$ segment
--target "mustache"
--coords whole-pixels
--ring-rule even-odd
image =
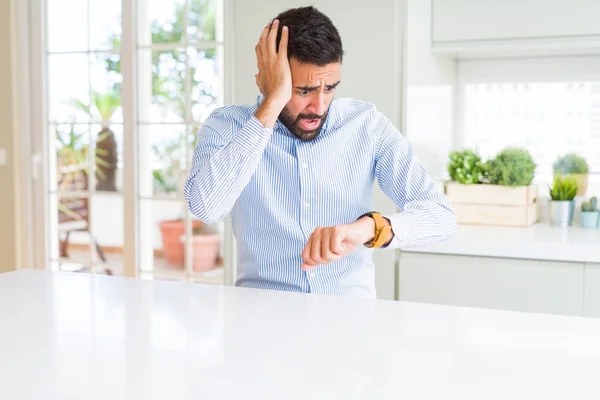
[[[326,113],[320,116],[316,114],[299,114],[296,121],[297,122],[304,119],[311,120],[321,120],[325,117]]]

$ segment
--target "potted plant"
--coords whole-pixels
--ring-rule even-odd
[[[549,208],[549,215],[551,224],[555,226],[566,227],[571,225],[573,217],[575,204],[574,199],[577,192],[577,182],[574,177],[569,176],[563,177],[557,173],[554,178],[553,186],[549,190],[550,197]]]
[[[185,220],[178,218],[180,219],[161,221],[159,224],[162,240],[162,248],[163,254],[168,263],[174,266],[184,266],[185,252],[184,241],[182,241],[185,231]],[[192,230],[195,231],[202,228],[203,224],[200,220],[192,220]]]
[[[474,184],[483,183],[486,171],[486,166],[477,153],[471,150],[467,149],[462,151],[454,151],[449,154],[448,172],[452,181],[462,184]]]
[[[219,234],[208,230],[206,226],[194,227],[192,239],[193,268],[194,272],[202,272],[210,270],[216,267],[219,255],[220,242],[220,238]]]
[[[121,95],[120,90],[116,84],[113,89],[105,93],[92,92],[92,101],[91,106],[81,101],[73,101],[77,108],[86,113],[90,113],[92,105],[94,107],[94,111],[101,120],[101,129],[97,136],[95,148],[96,154],[102,156],[102,159],[96,158],[96,190],[101,191],[116,191],[116,178],[118,166],[118,152],[115,134],[110,128],[113,116],[121,105]]]
[[[574,177],[578,185],[577,196],[584,196],[587,190],[589,174],[588,173],[588,165],[586,160],[582,157],[574,153],[569,153],[557,159],[553,165],[554,174],[559,174],[562,176],[570,176]]]
[[[458,223],[492,225],[525,226],[531,225],[537,221],[537,207],[535,203],[537,196],[537,185],[532,184],[536,166],[530,154],[526,149],[518,148],[506,148],[493,159],[486,162],[482,161],[478,154],[469,150],[451,153],[448,165],[448,171],[452,181],[446,184],[446,193],[457,216]]]
[[[581,219],[580,221],[583,228],[593,229],[598,227],[600,215],[600,211],[596,209],[597,199],[594,195],[589,201],[585,201],[582,203],[581,214]]]
[[[535,176],[536,165],[528,151],[523,148],[507,148],[502,151],[493,159],[488,162],[488,178],[490,183],[499,185],[512,187],[529,186],[532,182]]]

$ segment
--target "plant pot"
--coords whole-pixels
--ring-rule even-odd
[[[193,256],[193,268],[194,272],[200,272],[207,271],[216,267],[217,261],[219,254],[220,234],[201,234],[192,236]]]
[[[572,177],[576,180],[577,184],[577,190],[576,195],[579,196],[585,196],[585,195],[587,191],[589,174],[567,174],[561,176],[566,177],[568,176]]]
[[[588,229],[594,229],[598,227],[599,223],[600,215],[600,211],[582,211],[581,214],[580,218],[580,222],[582,227]]]
[[[185,232],[185,220],[175,220],[173,221],[163,221],[159,223],[162,237],[162,251],[168,263],[175,266],[184,266],[185,254],[184,243],[179,239]],[[192,228],[199,229],[202,225],[201,221],[194,220],[192,223]]]
[[[564,227],[570,226],[572,223],[575,206],[575,201],[555,201],[553,200],[549,202],[549,216],[551,225],[555,226]]]

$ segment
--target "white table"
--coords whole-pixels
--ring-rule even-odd
[[[411,399],[459,400],[524,399],[600,399],[600,320],[407,303],[284,293],[166,281],[145,281],[112,277],[33,271],[23,271],[0,275],[0,399],[45,399]]]

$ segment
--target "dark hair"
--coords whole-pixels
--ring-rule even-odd
[[[306,63],[321,66],[337,62],[342,62],[344,52],[340,35],[330,19],[325,14],[310,6],[291,9],[285,11],[281,13],[276,17],[280,22],[279,30],[277,40],[277,49],[278,49],[281,36],[281,30],[283,26],[287,26],[289,34],[288,49],[288,58],[294,58],[302,63]]]

